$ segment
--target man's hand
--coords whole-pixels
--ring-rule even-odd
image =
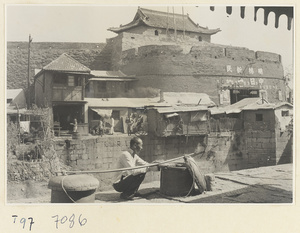
[[[154,168],[153,171],[160,171],[159,163],[163,162],[165,160],[156,160],[152,162],[152,164],[156,164],[158,165],[152,168]]]

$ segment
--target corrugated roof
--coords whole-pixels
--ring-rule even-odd
[[[118,33],[137,26],[143,24],[151,27],[158,28],[164,28],[175,29],[176,24],[176,30],[183,31],[183,30],[191,32],[195,32],[200,33],[212,35],[220,31],[220,29],[210,29],[202,27],[196,24],[192,21],[188,15],[176,14],[152,10],[143,8],[139,8],[132,22],[128,23],[130,24],[122,25],[117,28],[109,28],[108,30]],[[174,23],[174,18],[175,20],[175,26]]]
[[[286,105],[290,107],[294,107],[292,105],[286,102],[281,102],[276,104],[272,103],[270,103],[264,100],[264,101],[260,98],[245,98],[240,101],[228,106],[219,108],[211,108],[210,110],[212,115],[226,113],[224,114],[239,113],[245,110],[254,110],[271,109],[275,109],[280,107]]]
[[[160,113],[172,113],[185,112],[202,111],[206,111],[209,109],[205,106],[173,106],[169,107],[160,107],[154,108]]]
[[[53,61],[44,67],[43,66],[43,70],[50,71],[73,72],[86,73],[90,73],[91,70],[90,69],[74,59],[67,54],[65,53],[63,53],[63,54]]]
[[[10,100],[9,105],[13,106],[17,106],[19,108],[25,108],[26,106],[26,100],[25,93],[23,89],[8,89],[6,92],[6,99],[9,100]]]
[[[88,80],[93,81],[91,80],[100,81],[131,81],[136,80],[135,76],[128,76],[123,73],[124,72],[118,71],[114,71],[96,70],[92,70],[90,74],[96,78],[92,78]]]
[[[98,78],[90,78],[89,81],[119,81],[123,82],[121,81],[125,82],[138,80],[135,78],[104,78],[100,77]]]
[[[254,103],[244,107],[243,110],[252,110],[269,109],[276,109],[283,106],[288,106],[292,108],[294,106],[289,103],[285,102],[275,103],[277,104],[270,103],[266,103],[262,104],[258,102],[259,103]]]
[[[159,102],[159,97],[155,97],[157,98],[102,98],[104,99],[96,98],[85,98],[85,102],[86,100],[89,107],[98,108],[96,107],[103,108],[117,107],[122,108],[120,107],[129,108],[136,108],[150,106],[171,106],[167,103],[163,102]]]
[[[209,106],[211,107],[216,105],[210,98],[208,94],[203,93],[183,92],[163,92],[164,98],[164,100],[172,105],[196,105]]]
[[[124,72],[118,71],[114,71],[98,70],[91,70],[91,75],[95,76],[96,77],[126,77],[128,76],[123,73]]]
[[[6,98],[9,99],[13,99],[19,95],[23,90],[24,89],[7,89],[6,94]]]

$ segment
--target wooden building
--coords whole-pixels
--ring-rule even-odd
[[[208,108],[204,106],[196,106],[192,107],[188,106],[171,106],[173,107],[157,108],[148,109],[148,115],[149,133],[161,137],[181,135],[187,135],[185,136],[194,135],[204,135],[208,134],[209,130],[208,117]]]
[[[71,130],[72,126],[71,123],[76,119],[79,124],[84,124],[88,122],[84,115],[84,106],[86,102],[84,99],[85,93],[85,82],[91,71],[91,70],[68,55],[64,53],[56,59],[41,69],[34,77],[35,97],[35,102],[38,107],[48,107],[52,110],[54,123],[58,121],[62,130]]]

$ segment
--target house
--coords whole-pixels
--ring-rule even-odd
[[[247,145],[249,148],[249,156],[253,158],[255,165],[259,160],[261,165],[272,165],[292,162],[293,140],[292,128],[293,126],[293,106],[289,103],[285,102],[274,104],[261,104],[261,102],[256,102],[243,108],[244,129],[247,136]]]
[[[270,103],[260,98],[246,98],[230,106],[219,108],[211,108],[210,111],[211,116],[210,121],[210,126],[211,132],[224,132],[229,131],[242,132],[242,137],[246,146],[248,158],[248,166],[253,167],[278,164],[292,161],[292,144],[293,136],[291,130],[293,123],[293,107],[290,103],[284,102],[273,104],[275,103]]]
[[[80,125],[88,122],[84,115],[84,106],[86,102],[84,101],[85,91],[85,83],[91,71],[91,70],[68,55],[64,53],[56,59],[44,67],[34,76],[35,98],[35,102],[38,107],[49,107],[52,111],[54,123],[58,121],[62,130],[70,130],[72,127],[71,123],[74,122],[75,117]]]

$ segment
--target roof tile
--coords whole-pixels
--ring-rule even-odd
[[[43,66],[43,70],[52,71],[72,72],[79,72],[86,73],[90,73],[91,70],[90,69],[74,59],[68,55],[69,54],[64,53],[55,60],[50,63],[44,67]]]

